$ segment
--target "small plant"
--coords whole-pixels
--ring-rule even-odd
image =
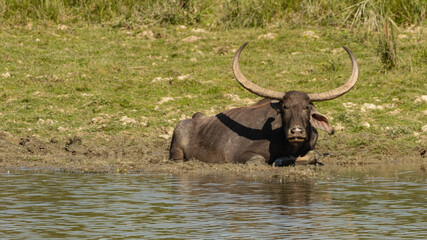
[[[395,36],[393,28],[389,26],[389,21],[385,20],[384,25],[384,33],[379,35],[379,42],[378,46],[377,51],[380,57],[383,69],[381,70],[390,70],[396,67],[397,65],[397,45],[396,43]]]

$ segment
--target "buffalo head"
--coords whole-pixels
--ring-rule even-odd
[[[312,141],[313,146],[317,139],[312,139],[311,135],[315,128],[322,130],[330,134],[334,132],[333,128],[325,116],[319,113],[314,106],[312,102],[330,100],[338,97],[349,91],[355,84],[358,78],[358,66],[355,58],[349,49],[343,46],[349,55],[352,62],[352,73],[348,81],[339,87],[330,91],[318,93],[308,93],[297,91],[280,92],[263,88],[248,80],[241,72],[239,66],[239,58],[242,51],[248,43],[245,43],[239,48],[234,57],[232,66],[234,75],[236,79],[244,88],[253,93],[264,98],[275,99],[272,105],[281,115],[284,132],[287,141],[292,145],[297,148],[305,143]]]

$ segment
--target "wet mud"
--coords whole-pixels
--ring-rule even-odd
[[[329,178],[338,173],[340,169],[380,165],[407,164],[416,164],[421,171],[427,166],[426,148],[417,147],[406,153],[397,153],[393,152],[377,154],[364,151],[356,155],[346,153],[345,148],[330,151],[321,147],[316,150],[322,157],[319,161],[323,164],[286,167],[277,167],[261,164],[210,164],[195,160],[183,162],[175,162],[168,159],[169,140],[147,140],[147,138],[126,135],[108,136],[99,136],[88,138],[76,136],[60,139],[43,139],[33,136],[14,136],[5,132],[0,132],[0,169],[7,170],[26,170],[49,170],[69,172],[92,173],[158,173],[181,174],[198,176],[227,177],[231,176],[244,179],[273,181],[277,182],[288,181],[297,181],[316,178]],[[325,171],[333,168],[335,171]]]

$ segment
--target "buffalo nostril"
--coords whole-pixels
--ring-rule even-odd
[[[303,134],[303,129],[299,127],[294,127],[296,128],[292,128],[290,132],[292,133],[290,134]]]

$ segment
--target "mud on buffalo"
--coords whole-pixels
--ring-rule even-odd
[[[350,91],[356,83],[358,78],[358,64],[352,52],[347,48],[343,46],[350,57],[352,64],[352,72],[347,82],[335,89],[326,92],[316,93],[307,93],[300,91],[292,91],[282,92],[266,89],[248,80],[241,71],[239,65],[239,59],[242,51],[248,43],[244,43],[237,51],[232,62],[232,67],[235,78],[245,89],[261,97],[266,98],[253,105],[231,109],[213,116],[205,116],[199,112],[194,114],[191,119],[186,119],[179,122],[174,130],[170,150],[170,160],[189,160],[194,158],[204,162],[219,163],[265,163],[280,166],[299,164],[312,164],[317,162],[317,156],[314,150],[318,137],[317,128],[333,135],[334,130],[327,118],[317,111],[312,102],[330,100],[338,97]]]

